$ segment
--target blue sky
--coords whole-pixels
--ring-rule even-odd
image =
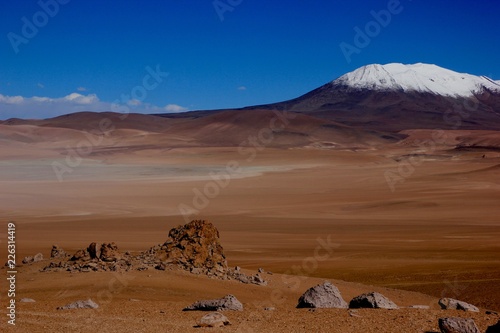
[[[76,111],[126,110],[150,113],[239,107],[280,101],[296,97],[361,66],[373,63],[431,63],[457,71],[487,76],[500,81],[500,24],[500,3],[496,0],[476,2],[460,0],[320,1],[202,0],[124,1],[34,0],[13,1],[1,0],[0,21],[0,118],[43,118]],[[355,26],[362,30],[375,19],[370,12],[385,10],[398,7],[397,13],[391,14],[390,22],[373,33],[370,41],[347,59],[339,46],[342,42],[355,46]],[[160,73],[159,80],[146,79],[148,90],[144,87],[145,78],[151,70]],[[26,21],[37,24],[35,33],[24,27]],[[45,12],[41,3],[49,5]]]

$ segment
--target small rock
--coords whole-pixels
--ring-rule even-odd
[[[65,258],[66,256],[66,252],[61,248],[57,245],[53,245],[51,251],[51,252],[50,258]]]
[[[183,309],[183,311],[197,311],[195,310],[204,311],[224,311],[228,310],[237,311],[242,311],[243,307],[242,303],[233,295],[228,295],[221,299],[209,300],[205,300],[196,302],[189,306]]]
[[[160,263],[156,265],[155,268],[155,269],[165,271],[166,269],[166,265],[164,263]]]
[[[37,253],[33,258],[33,262],[38,262],[43,260],[44,258],[43,259],[43,254],[41,253]]]
[[[394,303],[383,295],[379,293],[375,292],[370,292],[372,293],[363,294],[354,298],[350,301],[349,308],[371,308],[392,309],[399,309],[399,307]]]
[[[430,306],[426,305],[412,305],[407,308],[414,309],[426,309],[426,310],[430,309]]]
[[[258,271],[258,273],[264,273],[264,269],[263,268],[259,268]]]
[[[190,271],[192,274],[199,275],[203,272],[202,271],[200,268],[196,268],[195,267],[191,268],[191,271]]]
[[[498,315],[499,313],[495,311],[489,310],[488,309],[485,313],[488,315]]]
[[[276,310],[275,307],[265,307],[264,310],[267,311],[275,311]]]
[[[475,323],[473,319],[457,318],[440,318],[438,322],[439,323],[439,327],[442,333],[481,333]]]
[[[363,317],[359,315],[357,311],[358,310],[354,310],[352,309],[348,311],[349,315],[352,317],[361,317],[359,318]]]
[[[238,273],[242,270],[241,269],[239,266],[236,266],[234,269],[235,272]]]
[[[94,302],[90,299],[86,300],[80,300],[66,305],[61,307],[58,307],[57,310],[79,309],[96,309],[100,306]]]
[[[438,302],[442,309],[451,310],[459,310],[475,312],[479,312],[479,309],[475,306],[465,302],[450,298],[443,298],[438,301]]]
[[[228,325],[230,325],[228,318],[221,313],[219,312],[213,312],[205,315],[198,321],[198,327],[222,327]]]
[[[342,297],[340,292],[337,287],[336,287],[329,282],[324,283],[316,286],[309,289],[299,298],[297,308],[348,308],[348,305]]]
[[[23,298],[18,302],[25,303],[32,303],[37,302],[33,299],[29,298]]]
[[[29,264],[34,262],[34,258],[31,256],[26,256],[28,257],[24,257],[22,261],[23,264]]]

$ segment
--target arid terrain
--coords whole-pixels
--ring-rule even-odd
[[[233,324],[222,331],[257,332],[372,332],[438,332],[437,319],[444,316],[472,317],[482,330],[498,321],[498,315],[486,315],[483,309],[500,310],[500,207],[500,135],[494,131],[468,130],[409,130],[398,133],[363,131],[326,120],[311,119],[306,115],[295,115],[284,131],[266,131],[275,115],[269,110],[259,114],[243,112],[236,115],[230,112],[197,119],[151,117],[131,115],[125,121],[108,114],[79,114],[46,122],[13,120],[0,125],[0,210],[4,239],[8,220],[17,223],[17,261],[40,252],[47,258],[54,243],[71,253],[93,242],[116,242],[121,250],[142,251],[165,241],[169,229],[197,218],[208,219],[218,228],[229,265],[255,273],[260,266],[274,275],[266,275],[268,286],[245,285],[234,281],[222,281],[183,272],[149,270],[122,274],[100,273],[39,272],[44,262],[18,267],[17,298],[30,297],[37,303],[18,303],[17,330],[25,332],[61,331],[144,332],[163,330],[170,332],[205,331],[193,328],[202,313],[181,312],[182,308],[199,299],[236,295],[246,307],[246,311],[226,314]],[[347,301],[360,293],[378,290],[401,306],[430,305],[432,310],[359,310],[359,318],[343,310],[318,310],[314,312],[295,308],[299,296],[310,287],[326,279],[336,283]],[[479,314],[440,310],[436,300],[448,296],[475,304],[483,310]],[[98,311],[84,310],[60,313],[55,307],[86,297],[102,304]],[[113,131],[98,130],[99,119],[110,119]],[[322,243],[329,246],[330,251],[317,252]],[[8,256],[4,245],[0,257],[4,263]],[[273,311],[263,311],[265,306],[277,308]]]

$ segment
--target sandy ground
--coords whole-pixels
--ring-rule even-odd
[[[98,296],[116,277],[105,274],[38,273],[36,265],[19,269],[18,292],[20,296],[38,299],[34,304],[19,304],[18,329],[25,332],[60,331],[84,332],[88,331],[131,332],[159,330],[189,332],[202,313],[182,313],[181,308],[198,299],[235,294],[251,311],[228,314],[233,326],[223,331],[258,332],[294,332],[315,331],[344,332],[378,331],[383,332],[437,332],[437,318],[447,315],[473,316],[483,330],[499,318],[490,315],[444,312],[436,307],[437,298],[444,296],[462,299],[486,309],[500,310],[500,225],[498,204],[500,197],[500,153],[493,151],[468,151],[436,150],[417,157],[409,157],[414,150],[396,145],[377,150],[297,149],[265,149],[256,152],[254,157],[235,148],[196,148],[109,150],[97,148],[59,181],[52,167],[54,161],[65,163],[65,159],[51,147],[4,145],[0,151],[0,207],[2,240],[6,239],[6,221],[15,221],[17,228],[17,259],[40,252],[47,257],[53,244],[58,244],[69,252],[85,247],[91,242],[115,241],[122,250],[140,251],[164,241],[169,229],[193,218],[209,219],[217,226],[230,265],[252,270],[262,267],[275,273],[268,287],[249,286],[177,273],[139,272],[123,278],[132,280],[112,294],[111,300],[98,311],[58,312],[55,308],[72,300]],[[307,311],[294,309],[297,299],[304,290],[325,279],[335,280],[347,300],[370,289],[381,290],[400,305],[433,304],[433,310],[359,311],[360,319],[340,310]],[[333,250],[318,256],[318,244],[329,244]],[[273,290],[279,290],[283,299],[276,301],[269,296]],[[281,274],[308,276],[286,284],[292,278]],[[5,246],[0,252],[0,259],[5,262],[7,255]],[[276,306],[276,311],[263,311],[263,306]],[[386,178],[388,174],[392,177],[392,189]],[[2,310],[6,298],[2,295]]]

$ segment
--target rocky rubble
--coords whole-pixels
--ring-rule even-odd
[[[213,224],[204,220],[194,220],[187,224],[171,229],[165,242],[155,246],[146,251],[134,255],[129,252],[122,252],[114,242],[99,244],[95,242],[90,243],[87,248],[78,250],[72,255],[67,255],[63,249],[56,245],[51,248],[51,260],[41,271],[45,272],[52,271],[86,272],[99,271],[115,271],[124,272],[134,270],[140,271],[153,269],[162,270],[180,269],[189,271],[194,274],[201,274],[216,278],[227,279],[233,279],[247,284],[268,285],[260,273],[249,276],[241,272],[239,268],[229,269],[222,245],[219,240],[219,232]],[[25,263],[34,262],[30,256]]]

